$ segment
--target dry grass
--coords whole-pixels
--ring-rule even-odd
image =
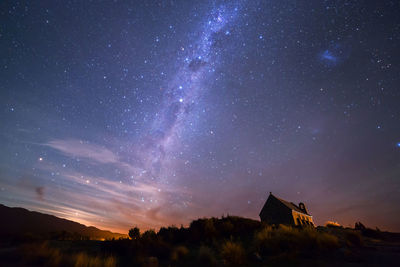
[[[77,267],[92,267],[101,266],[108,267],[112,267],[116,266],[116,261],[114,257],[105,257],[105,258],[97,256],[96,257],[90,256],[85,253],[79,253],[79,254],[75,256],[75,262],[74,266]]]
[[[280,225],[277,229],[270,226],[267,226],[255,234],[254,242],[256,247],[260,254],[265,256],[272,255],[276,255],[284,253],[306,253],[312,251],[328,251],[339,248],[339,241],[337,237],[327,233],[321,233],[313,228],[309,228],[301,229],[283,225]]]
[[[246,258],[245,251],[242,246],[241,244],[233,242],[234,241],[226,241],[222,246],[221,252],[221,256],[223,260],[225,265],[232,266],[236,266],[240,265],[244,263]]]
[[[363,246],[363,241],[362,237],[360,233],[355,231],[347,231],[345,235],[345,237],[346,245],[350,247],[359,247]]]
[[[188,255],[189,251],[185,246],[177,246],[177,248],[176,246],[172,252],[171,256],[171,260],[173,261],[179,261],[183,259]]]
[[[216,258],[215,258],[213,250],[209,247],[203,245],[199,247],[197,259],[198,257],[198,262],[203,266],[216,266],[217,264]]]
[[[27,264],[31,264],[45,266],[56,266],[63,265],[79,267],[93,267],[97,266],[112,267],[116,266],[116,261],[115,257],[111,256],[107,257],[97,256],[91,256],[86,253],[81,252],[77,254],[68,254],[62,253],[61,249],[55,248],[50,246],[48,242],[44,242],[40,244],[27,244],[22,247],[22,255],[24,255],[24,260]]]

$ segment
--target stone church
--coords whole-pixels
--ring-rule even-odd
[[[304,204],[300,202],[298,205],[279,198],[275,196],[271,192],[259,215],[261,219],[261,221],[270,224],[281,224],[297,226],[314,226],[313,222],[312,217],[308,212]]]

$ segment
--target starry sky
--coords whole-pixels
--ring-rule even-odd
[[[400,231],[400,5],[398,1],[297,1],[293,0],[233,1],[7,1],[0,2],[0,203],[47,213],[104,229],[123,232],[136,225],[143,229],[185,224],[199,217],[237,215],[256,219],[270,192],[289,201],[304,202],[318,225],[332,220],[348,226],[357,221],[386,230]]]

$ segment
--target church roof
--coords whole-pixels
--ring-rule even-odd
[[[294,210],[297,212],[307,215],[311,216],[311,215],[307,213],[300,209],[297,205],[292,202],[288,202],[288,201],[282,199],[275,196],[271,193],[270,194],[270,198],[271,196],[278,200],[283,204],[289,208],[289,209]]]

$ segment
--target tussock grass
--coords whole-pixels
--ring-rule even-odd
[[[350,247],[359,247],[363,246],[363,239],[360,233],[355,231],[350,230],[348,231],[347,231],[345,235],[346,245]]]
[[[198,249],[197,258],[197,262],[202,266],[215,266],[217,265],[217,261],[215,257],[214,252],[210,247],[203,245]]]
[[[117,265],[116,258],[112,256],[101,256],[99,255],[95,256],[89,255],[85,252],[77,253],[63,253],[59,248],[55,248],[50,246],[49,242],[44,242],[40,244],[35,243],[27,244],[21,247],[23,252],[24,260],[28,265],[30,264],[44,266],[64,266],[87,267],[113,267]]]
[[[221,256],[225,265],[232,266],[239,266],[245,262],[246,258],[245,250],[243,248],[241,244],[231,241],[227,241],[222,245],[221,252]]]
[[[307,253],[316,251],[321,252],[330,251],[340,247],[339,241],[336,236],[326,233],[319,232],[313,228],[306,228],[302,229],[283,225],[279,225],[278,227],[266,226],[255,234],[254,244],[260,255],[266,256],[277,255],[284,253],[307,254]]]
[[[252,266],[279,265],[291,266],[300,261],[309,262],[324,261],[325,259],[342,260],[353,259],[362,248],[363,244],[363,229],[356,230],[340,227],[310,227],[302,228],[283,225],[267,225],[258,221],[232,216],[218,218],[204,218],[193,221],[188,228],[182,227],[178,228],[174,226],[162,228],[157,232],[151,229],[142,233],[137,229],[130,239],[112,240],[102,242],[92,241],[53,241],[42,243],[32,243],[24,246],[23,254],[25,266],[103,266],[107,267],[116,266],[211,266]]]
[[[172,250],[171,259],[173,261],[179,261],[185,258],[189,253],[189,249],[182,245],[180,246],[175,247],[173,251]]]

